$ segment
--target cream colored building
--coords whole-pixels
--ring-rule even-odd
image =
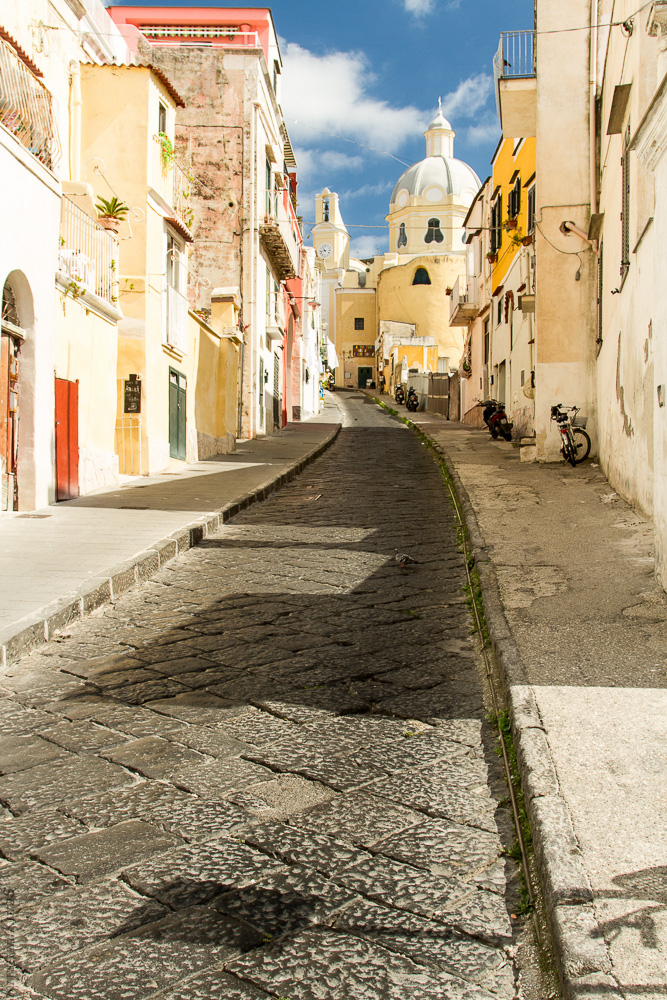
[[[466,249],[463,240],[463,222],[480,183],[472,168],[453,156],[454,131],[439,111],[426,133],[426,157],[406,170],[395,185],[387,215],[390,250],[365,262],[350,257],[350,238],[342,217],[338,196],[327,188],[317,198],[313,240],[322,275],[324,322],[335,349],[337,386],[356,386],[383,377],[389,390],[410,371],[448,371],[459,364],[464,338],[460,327],[449,326],[449,294],[458,277],[465,273]]]
[[[654,519],[656,531],[656,571],[664,587],[667,583],[667,355],[661,334],[665,299],[661,265],[665,244],[664,169],[667,55],[666,51],[667,5],[661,0],[639,6],[628,0],[572,0],[565,6],[558,0],[537,0],[536,15],[537,47],[532,32],[504,33],[496,60],[496,78],[503,133],[536,137],[536,315],[535,413],[537,458],[558,459],[558,435],[548,420],[552,403],[581,406],[601,466],[615,490]]]

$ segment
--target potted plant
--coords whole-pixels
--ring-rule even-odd
[[[516,217],[508,217],[505,221],[503,225],[507,232],[517,229],[518,221]]]
[[[498,259],[498,253],[494,251],[489,251],[486,255],[487,260],[491,263],[496,263]]]
[[[451,296],[453,290],[452,287],[448,286],[445,290],[445,294],[448,296]]]
[[[175,152],[173,144],[165,132],[159,132],[156,137],[161,146],[161,153],[162,163],[164,170],[169,170],[173,166],[175,159]]]
[[[108,200],[99,196],[96,206],[98,213],[98,224],[102,227],[116,234],[118,233],[120,224],[126,217],[130,207],[115,196]]]
[[[523,246],[528,246],[532,244],[533,242],[533,235],[531,234],[527,234],[529,235],[524,236],[521,241]]]

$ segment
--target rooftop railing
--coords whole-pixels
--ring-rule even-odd
[[[52,112],[51,94],[48,90],[23,62],[9,43],[0,38],[0,123],[6,128],[39,160],[51,170],[58,161],[62,153]]]
[[[79,206],[65,195],[62,199],[61,215],[60,244],[58,255],[58,271],[73,284],[77,296],[87,291],[112,304],[118,301],[118,242],[108,231],[103,229]]]
[[[531,30],[501,32],[499,47],[494,59],[494,71],[497,79],[529,78],[535,75],[535,32]]]

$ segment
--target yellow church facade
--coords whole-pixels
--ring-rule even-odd
[[[466,256],[463,222],[480,184],[474,170],[453,156],[454,132],[440,111],[426,131],[426,157],[406,170],[398,180],[392,194],[388,213],[389,251],[364,261],[350,256],[350,236],[343,222],[338,196],[326,188],[316,199],[316,223],[312,231],[316,257],[322,276],[323,321],[331,344],[329,366],[335,370],[336,387],[356,388],[383,381],[390,392],[398,382],[406,380],[409,372],[447,372],[458,366],[463,348],[463,330],[449,324],[449,294],[458,277],[466,273]]]

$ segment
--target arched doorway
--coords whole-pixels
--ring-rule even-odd
[[[35,495],[34,441],[34,372],[35,366],[33,332],[34,320],[33,296],[27,278],[21,271],[13,271],[7,276],[2,289],[2,301],[0,351],[0,511],[7,511],[33,508]]]

